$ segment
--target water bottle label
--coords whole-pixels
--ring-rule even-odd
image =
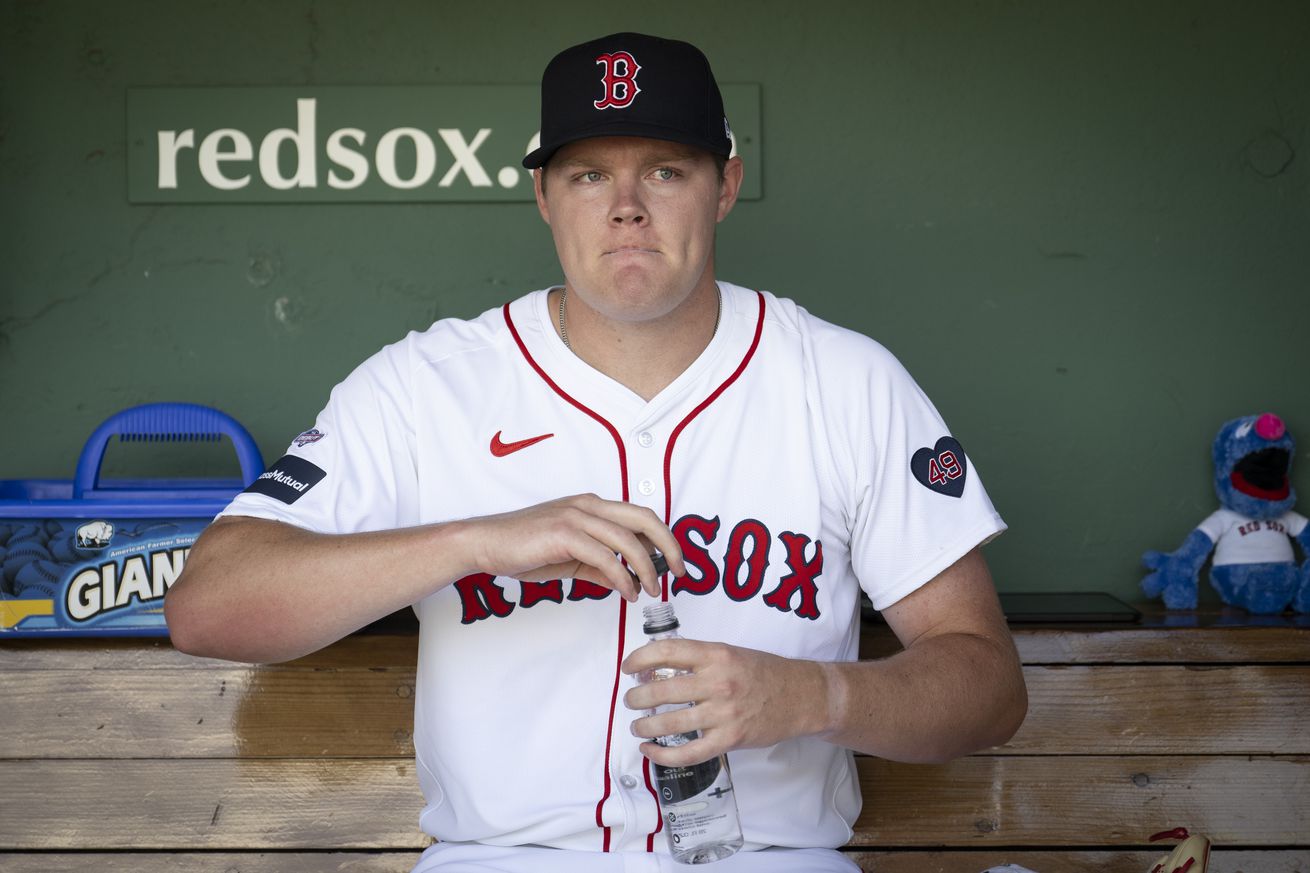
[[[718,757],[689,767],[666,767],[658,764],[654,766],[656,784],[663,804],[674,804],[686,801],[708,790],[718,778],[721,768]]]

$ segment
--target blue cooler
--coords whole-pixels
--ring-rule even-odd
[[[113,415],[95,430],[82,450],[73,480],[0,480],[0,639],[21,636],[167,636],[162,597],[181,572],[192,543],[220,510],[265,470],[262,457],[250,433],[232,417],[210,407],[180,403],[159,403],[133,407]],[[219,441],[224,434],[233,442],[240,464],[242,479],[99,480],[101,464],[110,439],[116,434],[122,442]]]

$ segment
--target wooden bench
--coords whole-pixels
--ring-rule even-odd
[[[315,655],[285,665],[252,667],[179,655],[164,641],[92,640],[0,641],[0,870],[238,873],[407,873],[429,839],[416,829],[421,802],[414,773],[411,735],[416,637],[405,631],[356,635]],[[945,765],[902,765],[867,757],[858,760],[866,802],[848,851],[866,871],[886,873],[973,873],[1008,860],[1044,873],[1145,873],[1165,849],[1146,843],[1151,833],[1183,825],[1214,840],[1214,873],[1310,873],[1310,621],[1290,618],[1261,620],[1217,614],[1149,617],[1140,627],[1015,626],[1031,698],[1029,719],[1010,743]],[[884,625],[869,624],[863,639],[866,658],[890,654],[897,645]]]

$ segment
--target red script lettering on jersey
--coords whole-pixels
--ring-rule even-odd
[[[676,521],[672,529],[682,549],[690,574],[672,582],[672,595],[708,595],[719,589],[734,602],[758,600],[771,608],[813,621],[820,618],[819,589],[824,560],[822,543],[803,534],[785,530],[776,538],[784,547],[785,575],[776,568],[772,577],[768,576],[769,554],[774,538],[761,521],[745,519],[732,529],[724,552],[716,559],[707,552],[720,531],[720,519],[688,515]],[[505,618],[518,608],[529,609],[547,601],[558,605],[566,601],[603,600],[613,594],[613,590],[585,580],[568,580],[569,594],[564,594],[565,579],[521,583],[520,599],[516,604],[492,575],[478,572],[453,583],[462,603],[462,623],[467,625],[491,618]],[[774,586],[766,592],[765,586],[772,579]]]
[[[498,431],[491,439],[490,446],[491,453],[497,457],[503,457],[547,439],[553,437],[553,433],[546,434],[518,441],[506,443],[501,440],[502,431]]]

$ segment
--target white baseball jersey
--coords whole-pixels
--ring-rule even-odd
[[[690,576],[664,579],[686,635],[806,659],[856,659],[861,587],[879,610],[890,606],[1004,528],[975,472],[929,401],[890,353],[871,339],[815,318],[788,300],[721,282],[722,323],[706,349],[688,369],[649,403],[570,353],[555,331],[544,289],[469,321],[445,320],[380,351],[335,388],[317,422],[224,514],[258,516],[332,534],[378,530],[505,512],[583,491],[645,505],[667,521],[683,548]],[[618,669],[625,656],[643,642],[641,608],[594,584],[566,579],[533,584],[475,573],[417,602],[420,634],[414,734],[425,831],[444,841],[608,851],[666,852],[652,776],[621,698],[633,681]],[[861,801],[851,752],[819,740],[801,737],[770,748],[729,753],[747,847],[835,847],[848,841]]]
[[[1216,544],[1213,565],[1220,566],[1235,564],[1286,563],[1294,561],[1294,553],[1289,537],[1298,537],[1306,527],[1307,518],[1297,513],[1289,511],[1276,519],[1256,520],[1222,507],[1203,521],[1198,528]]]

